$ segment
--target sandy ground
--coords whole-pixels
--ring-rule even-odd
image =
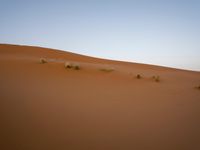
[[[8,45],[1,44],[0,49],[0,150],[67,150],[200,150],[200,90],[195,87],[200,85],[200,72],[195,72],[168,68],[156,66],[99,59],[84,56],[66,52],[49,49],[35,47]],[[80,66],[80,70],[67,69],[63,66],[66,61]],[[41,64],[39,58],[45,58],[48,63]],[[155,82],[152,76],[159,76],[159,82]],[[141,79],[136,78],[137,73],[141,75]]]

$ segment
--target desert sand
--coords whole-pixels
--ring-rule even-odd
[[[190,71],[157,66],[133,63],[109,60],[99,59],[57,50],[38,47],[10,45],[2,44],[0,46],[0,149],[5,150],[97,150],[200,150],[200,90],[197,88],[200,84],[200,72]],[[65,68],[65,62],[72,64],[72,68]],[[42,63],[40,58],[43,58],[46,62]],[[77,70],[73,66],[80,66]],[[157,75],[159,77],[156,82]]]

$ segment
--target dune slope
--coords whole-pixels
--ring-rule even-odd
[[[56,50],[36,47],[9,45],[0,44],[0,49],[0,136],[0,149],[27,150],[61,149],[78,150],[182,150],[195,150],[200,149],[200,90],[195,87],[200,85],[200,72],[195,72],[148,65],[108,60],[94,58]],[[80,66],[79,70],[72,68],[65,68],[64,62]],[[40,58],[45,58],[47,63],[40,63]],[[154,80],[159,75],[159,82]],[[141,77],[140,79],[136,78],[138,73]]]

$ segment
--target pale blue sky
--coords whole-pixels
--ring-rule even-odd
[[[60,49],[91,56],[112,59],[152,64],[200,71],[200,0],[0,0],[0,43],[19,44],[39,46]]]

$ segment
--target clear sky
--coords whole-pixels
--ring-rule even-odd
[[[91,56],[112,59],[152,64],[200,71],[200,0],[0,0],[0,43],[19,44],[39,46],[60,49]]]

